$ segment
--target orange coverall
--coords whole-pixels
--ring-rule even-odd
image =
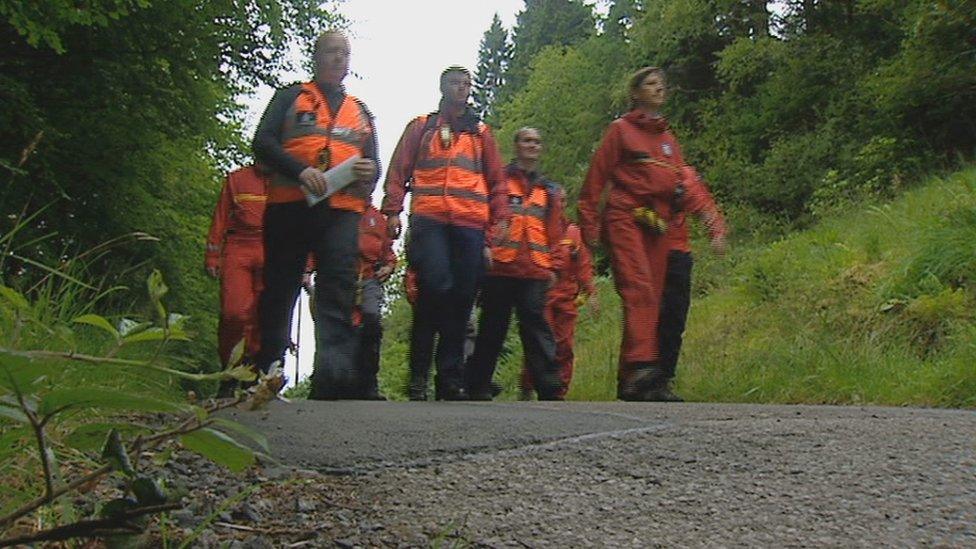
[[[638,223],[634,215],[634,208],[649,207],[665,220],[671,219],[671,202],[676,188],[682,177],[680,168],[684,163],[677,141],[671,132],[665,119],[658,116],[649,116],[635,110],[611,123],[593,157],[579,200],[580,228],[586,243],[596,242],[602,230],[611,252],[615,286],[622,300],[624,323],[618,378],[624,382],[633,371],[658,368],[658,318],[670,241],[665,237]],[[611,183],[601,221],[599,204],[607,183]]]
[[[257,322],[257,302],[263,286],[264,251],[262,229],[269,177],[260,173],[254,166],[248,166],[229,173],[215,207],[206,245],[205,265],[208,270],[218,269],[220,279],[220,314],[218,326],[218,355],[222,365],[227,368],[232,349],[241,339],[245,340],[245,357],[253,357],[260,347],[260,339]]]
[[[576,300],[582,295],[593,295],[595,291],[591,253],[582,242],[579,228],[575,223],[569,223],[562,238],[552,250],[553,264],[557,278],[555,283],[548,292],[545,313],[546,319],[552,329],[556,345],[556,361],[560,367],[560,377],[563,383],[563,388],[559,396],[564,397],[569,388],[572,377],[574,364],[574,338],[579,306]],[[522,390],[534,390],[534,381],[528,369],[523,365],[521,379]]]

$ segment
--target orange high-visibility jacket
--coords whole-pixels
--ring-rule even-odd
[[[367,111],[355,97],[347,95],[333,118],[328,102],[314,82],[307,82],[302,84],[300,93],[287,112],[282,133],[284,149],[296,158],[312,166],[319,166],[322,155],[330,158],[329,167],[335,166],[355,155],[360,155],[371,138],[373,128]],[[304,194],[294,181],[279,174],[273,179],[268,196],[268,201],[274,203],[304,200]],[[360,213],[366,210],[367,201],[341,191],[328,198],[331,208],[354,211]],[[329,153],[323,153],[323,149],[327,149]]]
[[[460,132],[451,136],[451,142],[447,149],[443,147],[442,141],[435,128],[427,128],[427,116],[421,116],[421,123],[425,127],[413,172],[411,212],[422,215],[449,216],[465,219],[485,227],[489,220],[489,198],[488,187],[482,170],[483,143],[479,136],[486,130],[483,123],[478,123],[478,134]]]
[[[538,185],[527,185],[525,179],[509,169],[507,179],[509,198],[509,206],[512,212],[508,236],[492,248],[492,260],[507,263],[515,261],[521,249],[527,249],[532,262],[543,269],[552,269],[552,260],[550,250],[550,236],[547,227],[547,217],[550,204],[550,193],[554,192],[553,184],[545,181]]]

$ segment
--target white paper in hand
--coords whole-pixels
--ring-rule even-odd
[[[348,186],[356,179],[353,167],[357,161],[361,159],[360,155],[355,155],[324,172],[327,184],[324,194],[318,195],[314,194],[303,186],[302,189],[306,197],[307,204],[310,208]]]

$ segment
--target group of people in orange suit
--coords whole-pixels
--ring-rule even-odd
[[[434,398],[445,400],[490,400],[500,391],[493,374],[514,308],[524,350],[523,397],[534,391],[540,400],[563,400],[573,373],[573,335],[580,305],[595,295],[590,251],[603,241],[608,245],[615,285],[623,301],[624,329],[618,377],[618,397],[624,400],[680,400],[670,389],[689,301],[691,260],[685,216],[690,212],[704,221],[716,251],[725,250],[725,225],[702,179],[683,160],[678,144],[659,111],[666,97],[664,73],[652,67],[636,72],[629,85],[634,109],[611,124],[593,158],[579,201],[580,227],[567,221],[563,188],[539,172],[543,136],[538,128],[523,128],[514,134],[515,160],[503,167],[492,132],[468,106],[472,75],[462,67],[450,67],[441,74],[439,110],[413,119],[405,130],[392,157],[379,211],[368,203],[379,174],[372,114],[359,99],[346,95],[341,83],[349,69],[349,41],[339,32],[326,32],[315,42],[315,80],[278,91],[263,115],[253,144],[257,164],[230,174],[217,207],[207,246],[207,271],[222,278],[219,356],[226,364],[232,347],[243,337],[248,358],[263,372],[284,358],[292,312],[310,256],[317,271],[315,289],[316,351],[310,399],[381,399],[376,380],[380,349],[383,285],[396,263],[392,242],[400,236],[405,195],[412,195],[405,250],[409,267],[405,280],[413,308],[410,342],[408,395],[411,400],[428,400],[431,365],[436,365]],[[346,160],[354,163],[354,182],[311,208],[305,195],[321,195],[330,185],[323,172]],[[473,352],[465,352],[466,331],[477,297],[481,310]],[[605,187],[611,188],[601,211]]]

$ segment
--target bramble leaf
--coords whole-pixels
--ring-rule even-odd
[[[203,428],[181,436],[181,441],[184,447],[201,455],[235,472],[240,472],[255,463],[255,457],[253,452],[224,433],[210,428]]]
[[[119,331],[114,328],[108,320],[101,316],[96,314],[86,314],[73,319],[72,322],[77,323],[84,324],[96,327],[110,334],[117,339],[120,337]]]

